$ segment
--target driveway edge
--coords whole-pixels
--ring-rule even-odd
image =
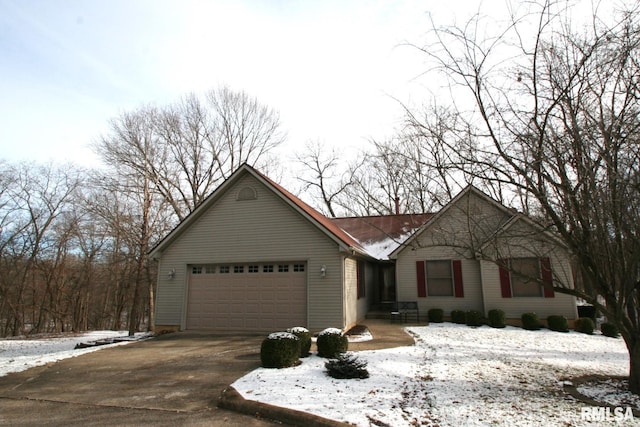
[[[251,400],[246,400],[232,386],[228,386],[219,397],[217,407],[260,418],[274,420],[290,425],[303,425],[306,427],[336,427],[349,426],[350,424],[332,420],[308,413],[275,406]]]

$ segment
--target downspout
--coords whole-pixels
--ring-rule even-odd
[[[346,273],[345,275],[346,267],[346,261],[347,257],[343,255],[342,260],[341,284],[342,300],[343,304],[342,305],[342,325],[341,329],[345,332],[344,330],[346,326],[346,318],[347,308],[348,296],[346,291],[347,289],[345,279],[346,281]]]

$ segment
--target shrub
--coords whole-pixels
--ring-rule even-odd
[[[489,326],[496,328],[505,328],[505,311],[498,309],[493,309],[488,311],[488,322]]]
[[[262,366],[266,368],[284,368],[293,366],[298,362],[300,354],[300,340],[293,334],[286,332],[278,332],[270,334],[262,343],[260,355]]]
[[[539,330],[541,326],[538,317],[536,313],[531,312],[522,314],[521,319],[522,323],[522,327],[527,330]]]
[[[428,310],[428,321],[434,323],[441,323],[443,322],[443,318],[444,312],[442,309],[438,308],[433,308]]]
[[[466,325],[476,327],[481,326],[484,322],[484,318],[482,313],[476,310],[470,310],[465,313],[466,321]]]
[[[547,317],[547,322],[548,328],[553,331],[562,332],[568,332],[569,330],[568,323],[567,319],[563,316],[559,315],[552,315]]]
[[[318,356],[326,358],[335,358],[338,354],[346,352],[348,348],[348,338],[343,334],[341,330],[334,328],[327,328],[319,333],[317,338]]]
[[[352,379],[357,378],[362,379],[369,378],[369,374],[367,368],[367,362],[359,360],[358,357],[350,353],[342,353],[337,355],[337,357],[325,363],[325,367],[327,370],[327,374],[332,377],[338,379]]]
[[[309,356],[312,341],[310,332],[306,328],[302,327],[293,327],[286,331],[294,335],[299,339],[300,343],[300,357],[304,358],[305,357]]]
[[[451,319],[453,323],[460,324],[465,324],[466,322],[466,314],[464,311],[460,310],[453,310],[451,313]]]
[[[618,329],[616,325],[612,323],[608,322],[605,322],[601,324],[601,329],[600,327],[601,333],[605,336],[615,338],[617,338],[620,334]]]
[[[574,331],[579,332],[591,335],[594,331],[595,327],[594,323],[592,319],[587,317],[580,317],[582,318],[578,318],[575,322]]]

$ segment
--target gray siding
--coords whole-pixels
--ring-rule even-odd
[[[556,291],[553,298],[535,297],[522,297],[502,298],[499,275],[499,268],[495,263],[488,261],[482,261],[481,266],[482,279],[485,286],[485,304],[488,309],[497,308],[504,310],[507,318],[518,319],[524,312],[536,312],[540,318],[544,319],[550,315],[562,315],[570,319],[574,319],[578,316],[574,297]],[[553,245],[547,240],[541,238],[539,233],[535,233],[528,225],[519,223],[508,229],[506,233],[496,240],[497,252],[504,257],[549,257],[551,262],[551,268],[553,275],[554,285],[569,288],[574,286],[570,260],[567,252],[557,245]]]
[[[454,309],[466,310],[475,309],[487,314],[488,310],[496,308],[504,310],[508,318],[519,318],[523,312],[534,311],[542,318],[552,314],[563,315],[570,319],[575,318],[577,309],[573,297],[556,292],[554,298],[502,298],[498,267],[494,262],[477,260],[515,257],[548,256],[551,260],[555,282],[571,288],[573,283],[569,258],[563,250],[538,231],[523,221],[517,222],[498,237],[494,236],[495,230],[504,225],[511,216],[477,195],[472,193],[460,199],[422,233],[410,246],[399,252],[396,265],[398,300],[418,300],[421,312],[434,308],[442,308],[447,316]],[[446,297],[434,297],[418,298],[417,285],[416,260],[461,259],[464,287],[464,298]]]
[[[455,248],[445,247],[430,247],[407,252],[398,258],[396,266],[398,301],[418,301],[421,317],[431,308],[442,308],[447,317],[452,310],[484,310],[480,269],[480,264],[477,260],[469,259],[463,259]],[[416,261],[435,260],[461,259],[464,294],[463,298],[434,296],[418,297],[417,286]]]
[[[161,256],[157,296],[156,325],[179,325],[184,329],[187,288],[187,264],[194,264],[299,261],[307,261],[308,329],[343,326],[342,280],[342,256],[339,252],[337,244],[251,175],[245,175],[231,188],[219,197],[215,204],[172,242]],[[256,200],[237,200],[237,192],[246,187],[254,188],[257,196]],[[167,273],[174,268],[177,274],[173,280],[168,280]],[[321,278],[320,269],[322,265],[326,265],[326,276]]]

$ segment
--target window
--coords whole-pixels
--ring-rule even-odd
[[[464,288],[463,279],[462,260],[436,260],[432,261],[416,261],[417,297],[455,296],[457,298],[464,298]]]
[[[512,292],[512,297],[539,297],[543,296],[540,280],[540,263],[538,258],[512,258],[510,262],[511,273],[510,276]]]
[[[451,264],[451,260],[438,260],[436,261],[426,261],[426,272],[427,292],[428,296],[453,296],[453,277]]]
[[[305,270],[305,265],[303,264],[294,264],[293,267],[293,271],[296,272],[304,272]]]
[[[226,274],[230,273],[230,267],[228,266],[222,266],[218,267],[220,268],[219,272],[222,274]]]
[[[207,265],[205,270],[206,274],[215,274],[216,270],[216,267],[213,265]]]
[[[244,266],[240,266],[236,265],[234,267],[234,273],[243,273],[244,271]]]
[[[278,272],[282,273],[283,272],[288,272],[289,270],[289,265],[278,265]]]
[[[192,274],[202,274],[202,266],[193,266],[192,269]]]
[[[274,266],[272,265],[263,265],[263,273],[272,273],[274,270]]]
[[[249,265],[248,268],[248,272],[251,273],[258,273],[259,271],[259,266],[257,265]]]
[[[251,187],[243,187],[243,188],[239,190],[236,200],[240,201],[253,200],[257,199],[257,193],[255,189]]]

